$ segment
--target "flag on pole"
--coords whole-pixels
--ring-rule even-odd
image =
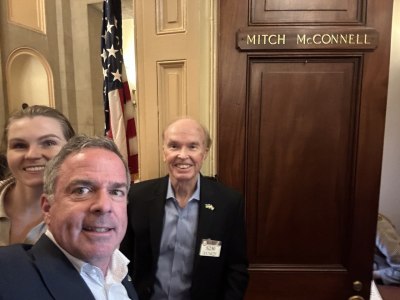
[[[127,80],[123,61],[122,44],[122,29],[121,0],[104,0],[103,7],[103,16],[101,46],[101,53],[104,82],[103,86],[104,100],[105,124],[105,135],[113,139],[120,151],[127,161],[133,178],[137,177],[138,171],[138,156],[137,137],[135,121],[135,109],[131,100],[131,94]]]

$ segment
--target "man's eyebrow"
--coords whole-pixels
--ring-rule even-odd
[[[72,188],[78,186],[95,186],[96,184],[96,182],[91,180],[81,179],[75,179],[77,180],[73,180],[68,184],[67,189]],[[112,189],[123,188],[128,189],[128,184],[125,182],[112,182],[108,184],[108,187]]]
[[[128,184],[125,182],[121,183],[123,182],[119,183],[121,182],[113,182],[115,183],[111,183],[110,187],[114,189],[117,188],[123,188],[128,189]]]
[[[68,184],[69,186],[76,185],[93,185],[93,181],[84,179],[77,179],[73,180]]]
[[[111,186],[116,187],[128,187],[127,183],[125,182],[113,182],[112,181]]]
[[[92,181],[84,179],[75,179],[68,183],[66,187],[65,186],[65,191],[72,192],[70,191],[76,187],[81,186],[89,186],[91,187],[95,185],[96,184]]]

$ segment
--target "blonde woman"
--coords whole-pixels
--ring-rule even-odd
[[[18,111],[9,117],[4,131],[3,140],[8,168],[8,176],[0,184],[0,246],[18,243],[34,244],[45,230],[41,208],[40,199],[43,189],[43,173],[44,167],[49,160],[59,152],[62,147],[75,133],[68,119],[56,109],[40,105],[34,105]]]

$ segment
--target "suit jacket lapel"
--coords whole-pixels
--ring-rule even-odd
[[[75,268],[58,248],[46,235],[42,235],[42,236],[30,251],[34,259],[34,263],[37,267],[42,276],[44,282],[55,299],[59,300],[82,299],[94,299],[94,298],[90,290]],[[57,273],[57,277],[53,275]]]
[[[161,239],[162,232],[164,220],[165,208],[165,199],[167,191],[168,183],[168,176],[160,178],[158,188],[154,192],[153,198],[149,208],[150,235],[151,240],[152,250],[154,254],[153,258],[154,258],[153,264],[157,264]]]
[[[130,280],[128,276],[126,276],[122,282],[123,286],[126,288],[128,295],[131,300],[138,300],[138,297],[136,292],[134,288],[131,280]]]
[[[32,247],[31,252],[35,260],[34,262],[42,276],[45,283],[53,297],[58,300],[85,299],[90,299],[95,300],[94,296],[78,272],[65,256],[47,236],[43,235],[36,244],[36,245]],[[130,282],[127,275],[122,282],[127,291],[129,298],[133,300],[137,300],[138,297],[131,281]],[[53,275],[57,273],[57,277]]]
[[[199,215],[197,233],[198,236],[207,236],[210,231],[213,227],[213,222],[215,213],[214,212],[215,209],[218,209],[218,203],[215,198],[216,196],[213,188],[206,179],[204,181],[202,176],[200,182],[200,194],[199,211]]]
[[[207,180],[203,180],[203,177],[201,177],[200,182],[200,193],[199,210],[199,214],[197,232],[197,236],[195,252],[194,268],[193,273],[199,261],[199,255],[201,243],[203,238],[209,238],[210,232],[212,232],[215,225],[215,214],[214,210],[218,209],[218,202],[215,195],[214,190]]]

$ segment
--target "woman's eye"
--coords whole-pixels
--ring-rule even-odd
[[[14,144],[10,144],[9,147],[11,149],[24,149],[28,147],[25,143],[12,143]]]
[[[42,145],[46,146],[44,147],[49,147],[57,145],[57,142],[53,140],[46,140],[42,142]]]

